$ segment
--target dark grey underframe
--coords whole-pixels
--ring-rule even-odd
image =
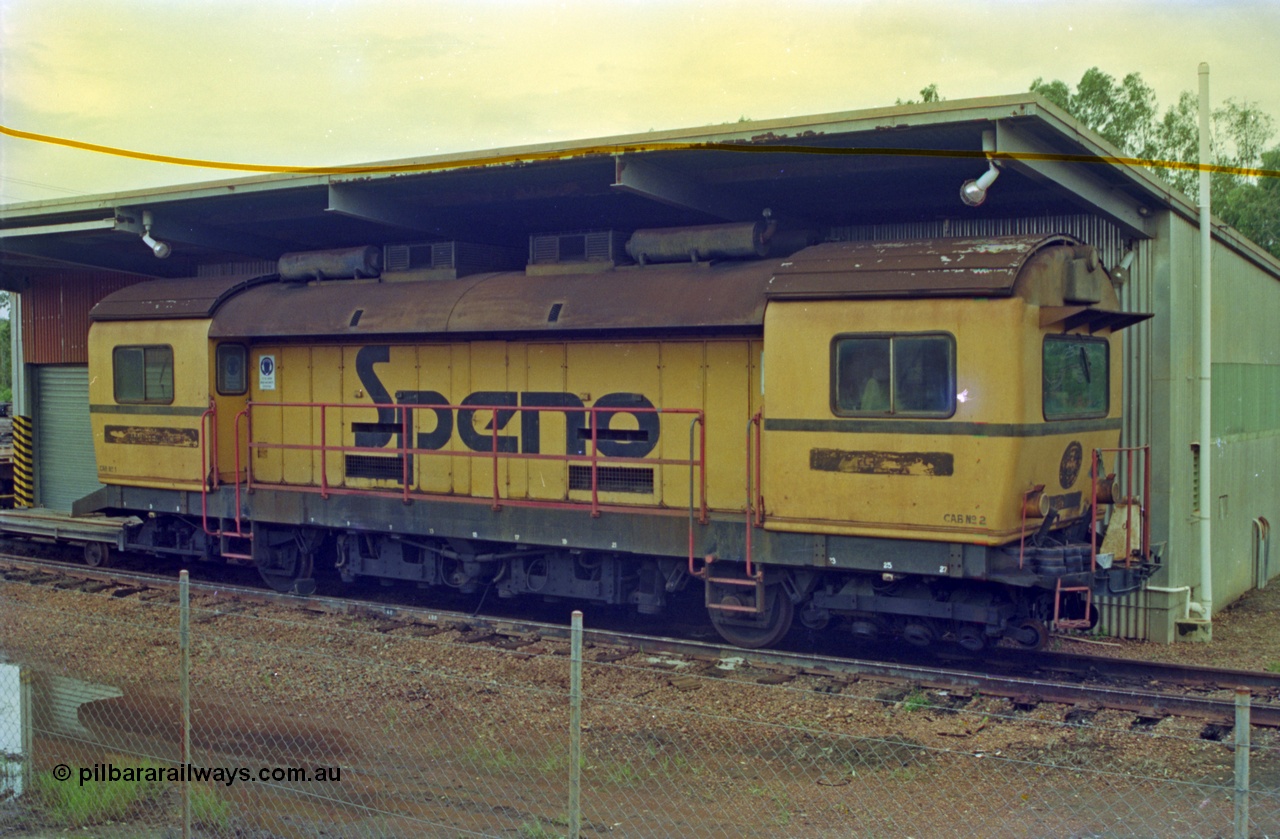
[[[594,519],[588,509],[505,506],[495,512],[488,503],[417,497],[407,505],[398,497],[334,495],[325,500],[315,493],[259,488],[248,494],[241,490],[241,511],[258,526],[310,527],[388,535],[462,539],[548,549],[572,549],[679,558],[688,556],[688,517],[609,511]],[[913,574],[960,579],[983,579],[1021,587],[1049,584],[1032,573],[1009,568],[1000,549],[971,544],[782,532],[755,528],[752,534],[753,561],[766,565],[816,569]],[[76,514],[107,509],[196,517],[201,516],[201,497],[198,492],[106,486],[76,504]],[[708,525],[694,524],[695,557],[713,554],[726,561],[741,561],[745,554],[746,527],[740,515],[713,515]],[[232,515],[236,501],[231,487],[223,487],[208,496],[210,526]]]

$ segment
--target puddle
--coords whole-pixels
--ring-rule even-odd
[[[92,733],[80,723],[79,715],[81,706],[92,702],[120,697],[124,692],[110,685],[94,684],[63,676],[38,673],[30,669],[0,659],[0,800],[21,795],[24,769],[30,748],[30,739],[34,730],[84,740],[92,740]],[[23,675],[29,679],[27,697],[23,695]]]
[[[25,755],[22,739],[23,707],[21,693],[20,671],[18,666],[0,662],[0,800],[21,795],[22,791],[22,771]]]

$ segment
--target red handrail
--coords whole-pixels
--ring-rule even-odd
[[[202,529],[207,536],[218,538],[229,536],[240,538],[252,538],[252,534],[244,532],[240,514],[240,467],[239,428],[240,416],[247,416],[247,408],[236,415],[234,426],[236,436],[235,455],[235,516],[236,528],[234,532],[221,529],[221,524],[216,528],[209,527],[208,492],[219,487],[219,474],[217,410],[216,400],[210,397],[209,407],[201,414],[199,428],[201,469],[202,473],[200,480],[201,496]],[[231,553],[223,551],[222,556],[249,559],[251,555]],[[206,436],[211,437],[211,441],[206,449]],[[211,424],[211,431],[205,431]]]
[[[241,414],[246,418],[249,451],[319,451],[321,473],[318,487],[290,483],[290,490],[319,492],[325,498],[335,494],[364,495],[387,495],[387,490],[331,486],[327,476],[327,457],[329,453],[398,455],[401,459],[401,487],[398,492],[405,503],[411,503],[415,496],[431,494],[414,490],[415,479],[411,479],[411,458],[421,456],[487,458],[492,459],[492,491],[489,502],[494,510],[500,510],[503,504],[573,509],[582,507],[579,501],[565,503],[532,499],[503,499],[501,489],[500,459],[513,460],[588,461],[591,470],[590,509],[594,518],[607,510],[645,511],[646,507],[601,503],[599,473],[602,464],[641,464],[647,466],[685,466],[698,472],[699,480],[696,502],[699,523],[708,524],[705,417],[701,409],[628,406],[615,408],[591,407],[488,405],[453,405],[398,403],[349,404],[314,402],[249,402],[237,418],[237,443]],[[692,415],[700,431],[698,458],[693,458],[601,456],[599,449],[600,414],[621,414]],[[580,412],[589,414],[591,451],[583,454],[549,454],[500,451],[500,425],[496,420],[497,412],[517,414],[525,412],[551,413]],[[477,412],[494,411],[495,420],[491,422],[491,445],[488,451],[419,448],[411,443],[412,411],[439,410]],[[398,413],[400,444],[393,447],[331,445],[327,436],[327,416],[330,408],[357,410],[391,410]],[[319,408],[321,425],[318,446],[310,443],[270,443],[254,440],[252,432],[252,413],[261,410],[312,409]],[[255,478],[250,457],[245,472],[245,487],[252,492]],[[237,445],[237,475],[239,471],[239,449]]]
[[[206,534],[210,534],[208,526],[207,500],[209,488],[208,461],[205,444],[207,419],[213,417],[213,441],[210,448],[213,453],[213,460],[212,471],[216,482],[218,469],[216,453],[217,430],[216,423],[216,401],[210,396],[208,408],[201,414],[199,427],[200,449],[200,463],[201,475],[200,480],[201,492],[202,526]]]
[[[1150,445],[1139,446],[1095,449],[1091,471],[1093,510],[1096,522],[1099,482],[1099,463],[1104,453],[1115,453],[1118,461],[1123,455],[1124,461],[1126,496],[1122,501],[1128,505],[1138,504],[1140,525],[1142,530],[1140,557],[1145,560],[1150,554],[1149,502],[1151,490]],[[1135,459],[1140,452],[1142,456],[1143,488],[1141,499],[1135,499],[1132,494],[1133,490]],[[1131,528],[1126,526],[1124,568],[1131,567],[1134,551]],[[1091,569],[1096,571],[1097,551],[1097,540],[1091,536]],[[1114,498],[1114,484],[1111,489]]]

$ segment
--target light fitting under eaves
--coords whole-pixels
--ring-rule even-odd
[[[144,231],[141,237],[142,241],[151,249],[156,258],[163,259],[169,257],[172,251],[171,246],[164,242],[154,239],[150,234],[152,223],[152,216],[150,211],[144,211],[143,216],[143,223]]]
[[[975,180],[968,180],[962,186],[960,192],[961,200],[970,207],[977,207],[985,201],[987,190],[1000,174],[994,162],[991,162],[987,171]]]

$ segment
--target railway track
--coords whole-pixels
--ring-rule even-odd
[[[993,651],[982,659],[961,660],[948,666],[914,657],[886,660],[791,652],[744,650],[726,645],[592,628],[583,633],[594,660],[606,662],[646,657],[653,666],[669,668],[676,664],[693,671],[709,668],[758,670],[758,680],[778,683],[804,676],[818,677],[838,684],[867,679],[968,696],[1004,697],[1023,710],[1042,704],[1065,705],[1064,718],[1078,721],[1103,708],[1130,712],[1149,724],[1168,716],[1195,718],[1217,726],[1231,726],[1235,716],[1235,690],[1247,690],[1252,696],[1252,725],[1280,728],[1280,674],[1069,654]],[[377,619],[377,631],[390,632],[414,626],[457,631],[469,642],[518,647],[536,640],[570,640],[570,628],[559,624],[347,598],[291,595],[227,582],[191,582],[192,594],[204,596],[200,609],[217,612],[222,602],[232,611],[252,602]],[[178,584],[174,577],[129,570],[96,568],[0,553],[0,580],[128,597],[147,591],[167,591],[176,601]]]

